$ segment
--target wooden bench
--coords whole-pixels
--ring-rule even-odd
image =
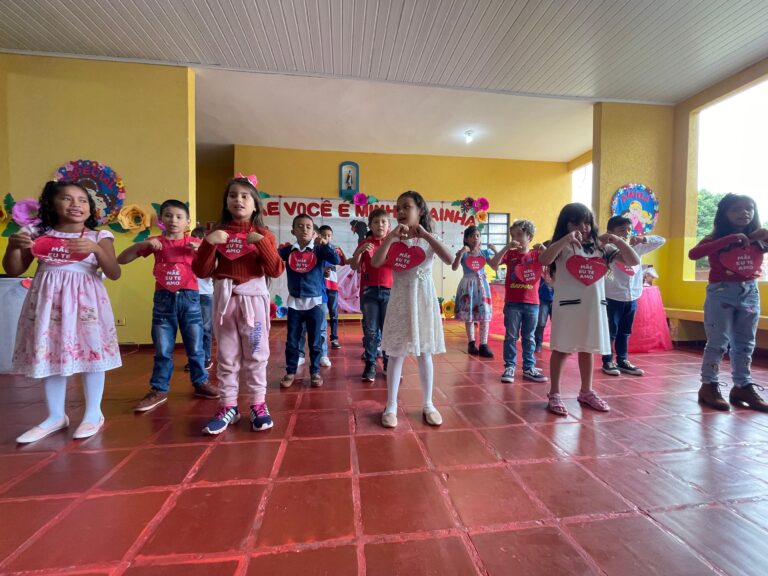
[[[704,318],[703,310],[676,308],[665,307],[665,312],[670,324],[670,330],[673,341],[705,341],[706,337],[703,326]],[[760,316],[758,323],[758,347],[765,347],[764,343],[768,341],[768,316]]]

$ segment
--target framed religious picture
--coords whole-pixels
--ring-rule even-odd
[[[359,167],[357,163],[349,161],[344,161],[339,166],[339,196],[348,196],[350,197],[359,192],[360,188],[359,175]]]

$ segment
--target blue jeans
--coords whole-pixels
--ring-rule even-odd
[[[704,306],[704,323],[707,341],[704,351],[701,374],[702,383],[719,383],[719,367],[723,356],[729,349],[733,382],[736,387],[744,387],[752,384],[751,371],[751,360],[755,345],[755,339],[760,310],[760,299],[756,281],[745,282],[720,282],[708,284]]]
[[[166,290],[156,290],[153,303],[152,338],[155,349],[154,364],[150,383],[153,390],[168,393],[170,380],[174,369],[173,356],[177,331],[180,331],[188,359],[191,379],[194,387],[208,382],[208,375],[204,363],[202,318],[199,294],[196,290],[180,290],[174,293]]]
[[[200,295],[200,304],[202,316],[203,336],[203,350],[206,362],[210,361],[212,357],[212,313],[213,299],[212,295]]]
[[[329,324],[330,322],[331,341],[338,340],[338,291],[334,290],[327,290],[327,305]]]
[[[552,305],[552,301],[540,301],[537,324],[535,331],[535,349],[540,351],[543,341],[543,336],[546,326],[548,320],[551,315]]]
[[[327,332],[327,323],[325,315],[325,305],[324,305],[323,314],[323,318],[321,326],[322,354],[322,357],[328,357]],[[306,324],[302,324],[302,328],[299,343],[299,357],[304,359],[305,353],[304,349],[305,345],[307,332]]]
[[[628,345],[637,308],[637,300],[627,302],[614,300],[610,299],[606,299],[607,303],[607,316],[611,342],[615,344],[615,353],[617,361],[627,361],[628,357]],[[613,362],[613,354],[602,355],[602,360],[604,364]]]
[[[310,309],[302,311],[289,308],[287,318],[286,369],[286,373],[295,374],[297,370],[300,348],[304,346],[301,337],[302,330],[305,323],[309,341],[310,363],[310,374],[319,374],[319,363],[322,352],[322,340],[321,327],[324,320],[324,305],[318,305]]]
[[[391,288],[373,286],[369,286],[364,289],[361,300],[361,309],[363,316],[363,330],[364,360],[366,364],[376,364],[377,352],[381,342],[382,331],[390,295]],[[383,357],[387,357],[385,352]]]
[[[534,352],[535,348],[535,338],[534,334],[538,323],[539,311],[539,304],[507,302],[504,308],[504,315],[505,335],[503,353],[505,368],[516,368],[516,345],[519,336],[522,341],[523,363],[523,369],[527,370],[535,366]]]

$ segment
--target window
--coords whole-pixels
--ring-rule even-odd
[[[698,192],[696,241],[711,233],[718,201],[727,193],[745,194],[754,200],[764,227],[768,226],[768,190],[765,186],[765,135],[768,131],[768,82],[765,81],[701,110],[698,117],[698,170],[697,174]],[[702,259],[696,263],[696,280],[706,280],[708,273],[708,259]],[[768,267],[763,266],[763,280],[768,280]]]
[[[488,213],[488,222],[481,232],[481,244],[482,248],[487,248],[489,244],[493,244],[499,250],[508,243],[508,231],[510,223],[509,214],[501,213]]]
[[[593,199],[592,194],[592,183],[593,165],[590,163],[576,169],[572,173],[572,202],[578,202],[592,208]]]

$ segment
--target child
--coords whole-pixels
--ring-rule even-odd
[[[174,370],[173,356],[177,332],[180,331],[189,362],[191,379],[196,395],[205,398],[219,398],[218,390],[209,384],[203,349],[203,328],[198,283],[191,267],[198,244],[184,233],[190,222],[187,206],[182,201],[170,199],[163,202],[160,208],[160,219],[165,229],[163,234],[133,245],[123,251],[118,257],[118,262],[122,265],[153,254],[155,262],[153,272],[156,281],[153,301],[152,328],[151,334],[155,350],[153,370],[150,380],[150,390],[134,408],[135,412],[147,412],[167,401],[170,382]]]
[[[465,322],[468,339],[468,354],[492,359],[494,355],[488,346],[489,325],[492,315],[492,304],[490,288],[485,272],[485,263],[492,259],[493,254],[490,250],[481,249],[480,232],[476,226],[472,225],[465,229],[462,248],[457,252],[452,265],[454,272],[461,265],[463,272],[463,276],[458,286],[456,297],[455,318]],[[479,324],[480,345],[478,350],[475,338],[475,322]]]
[[[239,175],[229,181],[224,192],[221,218],[212,231],[201,244],[192,267],[198,277],[212,277],[217,281],[214,296],[213,328],[217,343],[217,373],[220,395],[220,408],[202,431],[207,434],[218,435],[240,419],[237,403],[241,370],[249,394],[251,427],[255,432],[272,428],[273,423],[265,401],[267,361],[269,357],[270,298],[266,277],[275,278],[284,272],[283,263],[277,254],[275,236],[264,227],[263,212],[255,176],[243,177]]]
[[[577,399],[579,403],[599,411],[607,412],[611,409],[592,389],[592,375],[594,364],[593,353],[607,354],[610,350],[610,340],[607,317],[604,310],[605,302],[603,276],[608,270],[608,265],[615,260],[629,266],[639,266],[640,259],[630,246],[622,239],[612,234],[598,235],[592,212],[584,204],[572,203],[562,209],[558,218],[551,245],[539,256],[541,265],[549,266],[555,277],[555,309],[552,314],[550,346],[552,351],[550,361],[551,387],[548,396],[548,410],[556,415],[567,416],[568,412],[560,396],[560,383],[564,362],[570,353],[577,352],[582,386]]]
[[[605,282],[605,289],[607,304],[607,312],[611,343],[615,341],[616,363],[613,362],[613,352],[602,357],[602,371],[609,375],[617,376],[624,373],[641,377],[645,372],[628,361],[628,344],[637,307],[637,302],[642,294],[643,284],[642,266],[628,267],[612,262],[611,267],[612,273],[607,275]],[[607,227],[608,232],[616,235],[629,243],[640,257],[664,245],[665,239],[656,235],[640,236],[631,236],[632,220],[623,216],[614,216],[608,220]]]
[[[328,355],[328,348],[327,329],[328,323],[325,314],[323,315],[320,331],[322,347],[320,362],[320,367],[331,367],[332,363]],[[298,344],[299,356],[297,367],[305,364],[305,344],[307,340],[307,330],[306,323],[303,323]],[[324,309],[327,309],[328,303],[328,295],[325,280],[322,287],[322,302]],[[313,226],[314,230],[313,239],[317,238],[320,234],[320,229],[315,223]],[[279,247],[289,247],[292,245],[289,241]],[[341,256],[342,252],[337,247],[337,251]],[[324,270],[327,270],[327,266],[324,266]],[[335,266],[332,266],[335,270]]]
[[[315,237],[314,224],[313,219],[306,214],[299,214],[293,219],[292,232],[297,239],[293,245],[281,247],[278,252],[281,259],[288,264],[287,273],[289,296],[287,301],[288,313],[287,319],[288,331],[286,347],[286,373],[279,384],[286,389],[293,384],[298,364],[300,346],[304,345],[301,337],[302,327],[306,323],[310,357],[310,384],[315,387],[322,386],[323,380],[319,373],[320,361],[323,347],[321,327],[325,317],[323,306],[323,294],[324,282],[323,273],[324,261],[330,264],[339,264],[340,258],[334,246],[325,242],[322,237]]]
[[[728,410],[729,406],[719,391],[719,366],[723,356],[729,349],[733,382],[729,397],[730,403],[736,406],[744,406],[762,412],[768,412],[768,406],[755,389],[750,368],[760,310],[760,299],[756,280],[760,277],[763,255],[768,249],[768,229],[761,229],[757,208],[750,196],[727,194],[718,204],[713,231],[688,253],[691,260],[708,257],[710,269],[704,309],[704,325],[707,338],[702,364],[701,377],[702,384],[698,393],[698,402],[719,410]]]
[[[540,251],[528,249],[535,232],[535,226],[530,220],[516,220],[509,229],[511,241],[491,259],[490,265],[495,271],[501,263],[506,263],[504,321],[505,325],[504,354],[505,368],[501,377],[501,382],[510,383],[514,382],[517,352],[516,348],[518,337],[522,339],[523,365],[523,378],[536,382],[545,382],[549,379],[535,365],[535,331],[538,323],[539,309],[538,289],[541,277],[541,268],[539,260]]]
[[[349,262],[351,268],[361,272],[360,283],[361,295],[360,300],[363,319],[364,370],[362,376],[363,381],[374,382],[376,373],[376,360],[387,310],[393,280],[391,267],[383,264],[379,267],[372,266],[371,262],[373,254],[382,244],[389,231],[389,217],[384,209],[379,208],[370,212],[368,219],[369,234],[358,246]],[[383,353],[383,365],[386,374],[388,366],[388,357]]]
[[[397,213],[398,225],[388,234],[371,260],[373,267],[380,267],[386,263],[393,267],[393,281],[391,295],[392,306],[386,315],[383,328],[382,347],[390,357],[387,375],[388,397],[382,420],[383,427],[393,428],[397,426],[397,395],[405,356],[417,356],[423,397],[423,415],[428,425],[437,426],[442,425],[442,418],[432,401],[433,375],[432,355],[446,352],[440,310],[432,274],[432,267],[435,254],[448,265],[453,259],[451,252],[432,232],[431,220],[426,202],[418,192],[408,191],[400,195],[397,201]]]
[[[96,207],[93,199],[83,187],[71,180],[46,183],[40,197],[39,224],[26,226],[19,232],[10,236],[7,250],[3,259],[3,267],[9,276],[18,276],[25,272],[37,256],[38,265],[33,282],[24,301],[19,321],[12,370],[31,378],[43,379],[48,415],[45,420],[17,438],[17,442],[23,444],[34,442],[69,426],[69,420],[65,412],[67,377],[82,372],[85,401],[85,414],[73,437],[77,439],[93,436],[102,428],[104,421],[101,405],[106,370],[122,366],[112,310],[99,269],[111,280],[117,280],[121,273],[114,251],[112,233],[106,230],[96,231]]]
[[[553,279],[547,267],[543,267],[541,279],[538,292],[539,298],[539,312],[537,324],[534,337],[535,341],[535,353],[541,352],[543,341],[544,332],[548,321],[551,316],[552,303],[554,298]],[[552,243],[548,240],[543,243],[536,245],[534,248],[542,252]]]
[[[201,278],[197,278],[200,297],[200,304],[202,316],[203,332],[203,350],[205,358],[205,366],[206,370],[210,370],[213,364],[212,357],[212,315],[213,295],[214,291],[212,278]],[[202,240],[205,236],[205,230],[201,225],[191,231],[191,237]]]
[[[330,341],[332,349],[340,349],[341,345],[338,336],[338,277],[335,265],[326,264],[324,271],[325,285],[327,297],[327,302],[328,318],[330,325]],[[326,244],[331,244],[333,237],[333,229],[329,225],[324,225],[319,228],[319,234],[323,239]],[[342,266],[346,264],[346,258],[341,248],[337,246],[336,249]]]

